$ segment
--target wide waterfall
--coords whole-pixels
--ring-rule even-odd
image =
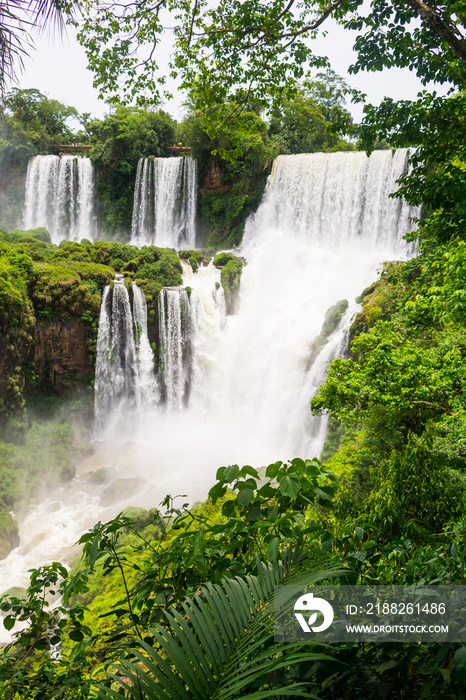
[[[100,519],[107,519],[129,505],[157,506],[166,494],[188,494],[189,500],[204,499],[219,466],[235,464],[260,467],[280,459],[319,456],[325,436],[325,421],[310,416],[309,401],[324,377],[329,361],[345,350],[349,325],[358,307],[356,297],[375,280],[383,262],[408,257],[415,251],[402,240],[419,211],[387,196],[406,167],[407,151],[380,151],[369,156],[356,152],[283,156],[276,159],[263,200],[256,214],[248,220],[240,255],[246,259],[237,313],[226,317],[219,270],[202,264],[195,274],[184,264],[183,287],[163,290],[160,300],[157,374],[146,335],[146,311],[138,312],[135,292],[132,313],[126,288],[118,282],[104,293],[99,330],[96,376],[96,419],[111,428],[101,434],[93,461],[78,468],[79,478],[66,487],[72,494],[62,498],[62,508],[56,512],[39,505],[21,525],[23,542],[16,559],[24,557],[23,585],[28,576],[26,570],[61,556],[55,539],[46,554],[46,532],[36,547],[37,522],[55,523],[64,548],[77,540],[76,532]],[[96,486],[86,492],[86,477],[99,466],[109,466],[118,479],[144,480],[138,492],[125,488],[111,509]],[[318,341],[327,310],[342,298],[348,300],[348,309],[326,341]],[[140,388],[142,376],[154,400],[142,407]],[[16,567],[12,554],[3,564],[7,581],[13,577],[7,566]],[[114,413],[122,417],[114,430],[108,419]]]
[[[351,152],[304,154],[289,156],[280,156],[275,160],[264,203],[247,228],[246,241],[265,235],[270,236],[270,230],[285,231],[295,240],[302,239],[316,246],[334,247],[364,241],[364,247],[390,251],[392,255],[405,255],[407,248],[402,236],[411,229],[410,216],[416,214],[403,200],[388,198],[396,189],[396,181],[407,168],[408,152],[405,148],[397,151],[376,151],[368,158],[364,152]]]
[[[89,158],[78,156],[60,156],[49,155],[32,157],[27,168],[24,222],[25,229],[44,227],[51,233],[52,242],[57,243],[64,239],[78,241],[84,238],[93,241],[96,236],[96,209],[95,196],[96,174]]]
[[[184,248],[194,248],[196,241],[197,164],[191,157],[149,158],[140,158],[138,165],[135,186],[132,223],[131,243],[138,246],[154,244],[161,247]]]

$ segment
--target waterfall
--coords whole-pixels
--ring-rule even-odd
[[[120,280],[104,291],[99,324],[95,395],[97,425],[107,425],[107,441],[98,443],[90,466],[77,466],[81,476],[65,487],[57,514],[47,501],[34,511],[30,519],[18,517],[23,548],[0,563],[0,577],[7,581],[16,580],[18,568],[23,565],[22,586],[28,577],[27,569],[45,563],[45,539],[49,537],[50,562],[69,555],[46,531],[36,540],[37,522],[54,522],[63,542],[63,522],[67,522],[68,546],[77,540],[79,532],[99,519],[107,520],[128,505],[157,506],[166,494],[187,494],[190,502],[204,498],[215,480],[216,468],[230,464],[261,466],[299,456],[309,459],[320,454],[326,430],[325,420],[310,416],[309,401],[324,377],[329,361],[345,350],[350,322],[358,307],[355,298],[376,279],[382,262],[409,257],[414,251],[401,238],[420,211],[387,196],[406,167],[407,151],[382,151],[369,156],[357,152],[280,156],[275,162],[263,200],[256,214],[247,223],[241,254],[247,261],[242,278],[237,314],[226,317],[219,271],[210,264],[193,273],[188,263],[183,263],[183,287],[162,290],[160,297],[158,353],[160,387],[153,383],[151,348],[146,340],[147,314],[142,297],[134,287],[132,314],[128,294]],[[110,465],[117,478],[144,477],[144,491],[121,497],[112,510],[98,502],[101,491],[94,481],[90,493],[85,475],[97,465]],[[317,353],[316,347],[327,310],[340,299],[348,299],[348,310]],[[148,387],[153,399],[146,405],[142,387]],[[108,426],[112,412],[123,419]]]
[[[402,201],[387,196],[396,189],[395,182],[407,168],[408,151],[377,151],[370,156],[357,152],[280,156],[275,161],[262,204],[255,215],[247,222],[242,253],[249,261],[242,282],[241,306],[238,319],[239,333],[230,341],[235,348],[237,366],[243,366],[241,403],[251,404],[250,422],[257,434],[262,432],[264,445],[274,445],[278,454],[319,455],[325,436],[325,421],[311,416],[308,402],[324,379],[328,362],[344,350],[350,322],[357,310],[356,296],[375,279],[382,262],[395,259],[405,259],[413,253],[413,246],[403,241],[403,235],[412,229],[411,219],[421,212]],[[340,299],[348,299],[349,308],[337,328],[309,367],[309,360],[327,310]]]
[[[129,294],[124,284],[122,275],[117,274],[112,292],[109,286],[105,287],[101,306],[97,344],[95,391],[95,416],[98,429],[102,429],[116,418],[129,412],[146,410],[157,402],[158,388],[153,366],[153,353],[148,339],[147,324],[147,307],[144,292],[133,283],[133,313],[131,309]]]
[[[154,244],[158,246],[176,248],[194,248],[196,240],[196,206],[197,184],[197,165],[195,160],[190,157],[154,158],[140,158],[138,163],[134,196],[131,239],[130,243],[138,246]]]
[[[159,334],[161,365],[166,407],[170,410],[179,410],[188,403],[189,398],[191,374],[191,362],[192,358],[191,343],[192,312],[187,290],[180,288],[163,288],[159,297]]]
[[[191,379],[190,386],[189,407],[192,412],[202,412],[207,414],[206,407],[213,406],[215,402],[211,388],[221,384],[222,371],[219,361],[221,355],[226,323],[226,309],[224,293],[220,281],[220,271],[213,266],[212,262],[206,266],[201,266],[194,275],[189,263],[182,261],[183,273],[183,283],[191,290],[190,297],[190,364]]]
[[[96,174],[89,158],[78,156],[36,156],[30,159],[27,170],[24,216],[24,229],[44,227],[51,233],[52,242],[57,243],[61,240],[81,240],[85,238],[93,241],[96,235],[95,186]]]
[[[396,181],[407,168],[408,149],[400,149],[396,151],[376,151],[368,158],[364,152],[348,152],[305,154],[277,157],[274,163],[263,204],[247,226],[245,241],[251,242],[251,238],[269,231],[282,231],[295,240],[300,239],[317,246],[322,245],[334,248],[342,244],[363,242],[364,248],[368,246],[373,250],[391,250],[393,254],[406,255],[408,248],[403,239],[404,234],[412,228],[410,217],[418,213],[402,200],[388,197],[390,193],[396,190]]]
[[[148,337],[147,314],[147,306],[145,296],[142,290],[134,283],[132,284],[133,298],[133,317],[137,364],[137,392],[139,404],[145,409],[157,405],[160,399],[159,388],[154,370],[154,355]]]
[[[136,348],[134,338],[133,323],[128,291],[125,286],[121,275],[117,274],[112,293],[108,285],[104,290],[101,307],[97,345],[96,373],[95,386],[95,411],[97,423],[102,427],[111,414],[121,411],[131,410],[136,403],[137,370],[136,355]]]

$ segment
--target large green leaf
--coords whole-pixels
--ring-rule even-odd
[[[288,670],[296,665],[328,659],[323,646],[317,647],[308,643],[296,646],[296,642],[279,644],[274,643],[272,596],[277,585],[305,579],[307,584],[323,580],[343,572],[335,567],[319,572],[319,564],[303,569],[303,562],[298,552],[286,551],[283,561],[268,565],[258,561],[258,576],[222,580],[222,585],[206,584],[200,594],[186,600],[178,611],[173,609],[165,613],[167,626],[158,625],[152,629],[154,644],[143,642],[141,651],[134,651],[134,660],[127,660],[115,665],[109,678],[114,681],[112,690],[100,686],[99,699],[170,700],[235,700],[259,700],[276,696],[311,697],[306,683],[296,681]]]

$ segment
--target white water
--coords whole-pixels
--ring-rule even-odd
[[[96,233],[95,190],[95,172],[89,158],[78,156],[34,156],[28,163],[24,215],[24,229],[44,227],[50,232],[53,244],[63,240],[73,240],[78,241],[84,238],[94,241]]]
[[[342,351],[350,319],[358,307],[354,298],[375,279],[382,261],[406,258],[412,253],[401,237],[410,227],[409,218],[420,213],[386,196],[405,167],[406,153],[385,151],[373,154],[370,159],[359,153],[283,156],[276,159],[262,206],[248,223],[241,255],[248,260],[243,273],[239,308],[236,315],[225,318],[223,295],[217,287],[220,273],[213,266],[201,267],[195,275],[185,264],[184,284],[193,288],[189,302],[189,401],[185,397],[186,383],[176,395],[178,375],[173,372],[173,397],[165,407],[139,412],[136,424],[129,420],[126,431],[120,421],[111,441],[96,443],[97,455],[79,470],[91,471],[101,464],[111,465],[116,477],[141,476],[147,481],[140,491],[115,504],[113,513],[130,504],[157,505],[166,494],[188,494],[191,501],[205,497],[206,491],[214,482],[217,467],[228,464],[262,466],[278,459],[318,456],[325,436],[325,420],[312,418],[308,402],[323,377],[328,361]],[[349,310],[310,368],[308,364],[313,342],[320,333],[326,310],[344,297],[349,301]],[[100,490],[95,486],[83,501],[68,502],[61,511],[64,524],[69,517],[78,527],[92,514],[93,520],[104,519],[112,511],[96,503]],[[63,555],[52,546],[48,551],[45,538],[26,566],[38,564]],[[3,580],[17,580],[16,568],[20,558],[14,552],[0,567]],[[102,304],[100,343],[108,343],[109,304]],[[165,293],[181,311],[183,293],[178,288]],[[181,346],[180,324],[174,335],[173,346]],[[84,473],[73,488],[81,495]],[[113,412],[109,401],[105,411]]]
[[[170,158],[141,158],[138,164],[135,187],[132,223],[131,244],[139,246],[153,244],[159,246],[179,249],[184,248],[189,249],[194,247],[196,242],[196,218],[197,168],[196,161],[189,157],[174,157]]]
[[[141,412],[149,410],[158,404],[160,397],[158,380],[154,372],[154,355],[148,339],[147,322],[147,306],[144,294],[136,284],[132,284],[133,309],[131,309],[129,293],[124,284],[123,276],[117,273],[112,291],[109,286],[105,287],[102,300],[99,323],[95,380],[95,423],[99,434],[119,429],[119,425],[125,425],[127,430],[132,421],[128,418],[137,420]]]
[[[189,396],[191,363],[190,359],[191,313],[190,302],[186,290],[181,288],[164,288],[159,297],[159,333],[162,374],[165,393],[165,403],[168,411],[179,411],[187,404]]]
[[[134,283],[132,284],[133,298],[133,318],[137,363],[137,385],[136,390],[138,397],[138,405],[144,410],[154,407],[160,402],[160,392],[159,385],[154,369],[154,355],[148,338],[147,307],[145,296],[142,290]]]

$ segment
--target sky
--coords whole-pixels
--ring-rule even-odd
[[[20,88],[36,88],[50,97],[75,107],[79,112],[89,112],[95,117],[102,118],[108,111],[108,107],[103,101],[98,99],[98,92],[92,85],[92,74],[86,67],[87,63],[84,51],[76,41],[73,28],[67,28],[67,34],[62,39],[43,35],[35,38],[35,50],[30,49],[30,57],[25,59],[25,67],[18,80]],[[369,103],[378,104],[386,95],[396,99],[413,99],[420,90],[424,89],[413,72],[408,69],[392,69],[377,73],[361,73],[357,75],[347,75],[347,68],[356,58],[352,50],[355,34],[341,28],[335,22],[331,21],[325,24],[327,35],[314,41],[314,52],[329,55],[333,70],[346,79],[350,86],[367,93]],[[182,99],[174,84],[176,99],[164,104],[163,108],[178,119],[183,118]],[[349,105],[354,120],[359,121],[362,115],[362,105]],[[160,51],[168,55],[168,49],[162,46]]]

